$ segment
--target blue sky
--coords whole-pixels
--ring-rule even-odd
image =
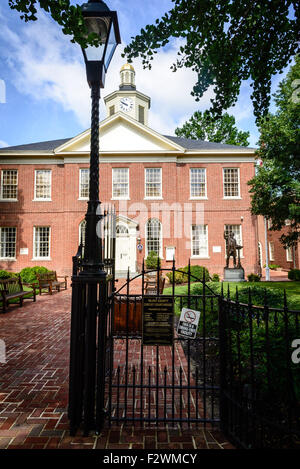
[[[90,124],[90,92],[86,80],[82,54],[79,46],[70,42],[70,38],[66,37],[50,16],[40,12],[38,21],[25,23],[19,18],[19,13],[8,8],[8,0],[3,0],[0,7],[0,20],[2,26],[0,32],[0,147],[63,138],[72,137],[87,129]],[[190,92],[196,80],[192,70],[180,70],[174,73],[169,70],[175,58],[181,40],[176,39],[164,49],[160,50],[153,62],[152,71],[143,70],[140,60],[134,61],[137,89],[151,97],[152,102],[148,125],[160,133],[173,135],[176,127],[183,124],[197,110],[204,110],[209,107],[212,90],[208,90],[199,103],[195,102]],[[136,0],[107,0],[110,9],[118,11],[121,35],[123,44],[117,49],[106,78],[106,86],[102,92],[103,97],[119,87],[119,71],[125,60],[121,56],[124,45],[147,24],[152,22],[172,7],[172,0],[154,0],[141,2]],[[238,127],[251,133],[250,145],[254,147],[258,139],[248,83],[242,85],[240,97],[236,106],[229,111],[236,117]],[[273,92],[284,75],[280,75],[273,78]],[[106,117],[103,100],[100,109],[102,119]]]

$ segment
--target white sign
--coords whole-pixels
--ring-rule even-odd
[[[221,246],[213,246],[213,252],[216,253],[220,253],[221,251]]]
[[[183,308],[181,312],[181,315],[178,324],[177,331],[178,335],[187,338],[191,339],[195,339],[197,331],[199,321],[200,317],[200,311],[196,311],[189,308]]]
[[[173,261],[173,260],[175,256],[175,247],[166,247],[166,261]]]
[[[20,255],[28,255],[29,251],[28,248],[21,248],[20,251]]]

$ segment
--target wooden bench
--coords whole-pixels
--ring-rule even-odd
[[[59,291],[62,286],[66,291],[67,287],[67,280],[68,276],[58,276],[55,270],[50,272],[48,272],[40,274],[35,274],[37,275],[38,287],[40,295],[42,294],[42,289],[46,288],[52,296],[53,290]],[[60,280],[58,279],[62,278],[65,280]]]
[[[146,275],[145,282],[145,294],[150,294],[157,295],[157,275]],[[165,278],[163,278],[160,274],[159,279],[159,294],[162,294],[164,289],[165,282]]]
[[[34,285],[22,283],[20,276],[11,278],[7,279],[0,280],[0,290],[2,298],[3,308],[3,312],[6,312],[8,305],[10,300],[17,299],[19,298],[19,303],[21,307],[23,304],[23,300],[28,294],[32,294],[33,301],[36,301],[36,294]],[[23,287],[24,285],[32,287],[32,289],[26,292]]]

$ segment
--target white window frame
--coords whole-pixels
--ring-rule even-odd
[[[193,200],[203,200],[207,199],[207,180],[206,173],[207,175],[206,168],[196,167],[192,167],[189,172],[190,174],[190,199]],[[192,171],[195,170],[200,170],[204,172],[204,179],[205,195],[203,196],[193,196],[192,193]]]
[[[112,196],[111,200],[129,200],[130,198],[130,194],[129,196],[130,190],[130,176],[129,167],[115,167],[113,168],[112,169]],[[121,196],[115,196],[114,193],[114,171],[118,170],[122,169],[120,170],[126,170],[127,174],[127,195]]]
[[[275,252],[275,248],[274,243],[275,242],[271,241],[269,243],[269,260],[274,262],[275,258],[274,259]]]
[[[150,218],[146,221],[145,228],[145,240],[146,244],[145,249],[145,256],[147,257],[150,251],[148,249],[148,224],[150,221],[151,220],[156,220],[159,222],[160,226],[160,230],[159,247],[159,256],[162,260],[163,258],[163,230],[162,223],[158,218],[152,217],[154,218]]]
[[[286,258],[287,262],[293,262],[293,246],[289,246],[286,250]]]
[[[43,260],[48,261],[46,260],[51,260],[51,227],[49,226],[43,226],[37,225],[39,226],[34,226],[33,231],[33,256],[32,260]],[[48,256],[35,256],[35,249],[36,233],[36,229],[38,228],[49,228],[49,247],[48,252],[49,250]]]
[[[191,225],[191,258],[196,259],[208,259],[210,258],[209,254],[209,250],[208,231],[208,225],[206,224],[202,224],[194,225],[195,224]],[[200,226],[205,228],[206,242],[206,251],[205,255],[198,254],[194,254],[194,245],[193,232],[193,228],[199,226]]]
[[[84,198],[81,194],[82,184],[82,180],[81,176],[83,171],[88,171],[88,175],[89,173],[89,168],[80,168],[79,171],[79,195],[78,200],[87,200],[89,199],[89,195],[88,195],[85,197]],[[89,191],[89,186],[88,188],[88,193]]]
[[[162,187],[163,183],[162,172],[162,168],[160,167],[148,167],[144,169],[144,200],[161,200],[163,199],[162,194]],[[160,195],[158,196],[147,196],[147,170],[152,170],[150,169],[160,170]]]
[[[6,256],[2,257],[1,254],[1,249],[0,252],[0,258],[1,260],[14,261],[16,260],[17,244],[17,227],[4,226],[0,227],[0,238],[1,240],[2,233],[2,229],[6,229],[13,228],[15,229],[15,251],[14,256],[8,257]]]
[[[37,169],[35,170],[34,189],[34,197],[33,201],[51,201],[52,191],[52,170],[50,169]],[[36,184],[37,172],[40,171],[49,172],[50,174],[50,197],[37,197],[36,190]]]
[[[7,168],[1,170],[1,183],[0,196],[0,200],[6,202],[14,202],[18,201],[18,170],[16,169],[7,169]],[[16,189],[17,197],[15,198],[4,198],[3,195],[3,173],[6,171],[16,171],[17,175],[16,178],[17,180],[16,185]]]
[[[224,167],[222,168],[223,178],[223,199],[228,200],[241,199],[240,177],[240,168],[238,167]],[[236,196],[226,196],[225,193],[225,170],[234,170],[232,169],[237,170],[238,178],[238,195]]]

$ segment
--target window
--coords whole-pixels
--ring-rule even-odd
[[[228,235],[229,235],[230,231],[233,232],[235,240],[236,240],[237,244],[242,246],[243,245],[242,240],[242,229],[241,225],[225,225],[225,234]],[[240,255],[243,256],[243,249],[240,250]],[[225,253],[227,249],[227,245],[225,251]],[[227,243],[228,242],[224,243],[227,244]]]
[[[34,255],[34,259],[47,258],[49,259],[50,255],[50,227],[46,227],[42,226],[44,227],[34,227],[34,244],[33,249]]]
[[[9,258],[16,258],[16,228],[14,227],[1,227],[0,230],[0,258],[4,259]]]
[[[117,225],[116,229],[116,233],[118,236],[119,237],[125,237],[129,236],[129,233],[128,228],[123,225]]]
[[[145,171],[145,198],[153,198],[153,199],[162,197],[162,172],[161,168],[146,168]]]
[[[111,116],[115,114],[115,106],[110,106],[109,109],[109,116]]]
[[[2,170],[1,175],[1,192],[0,197],[1,199],[10,200],[17,200],[18,178],[18,171],[16,170]]]
[[[286,251],[286,256],[287,262],[292,262],[293,260],[293,247],[291,246],[287,248]]]
[[[192,256],[195,257],[201,257],[203,258],[208,257],[208,232],[207,225],[193,225],[192,228],[192,241],[191,246]]]
[[[36,170],[35,173],[35,192],[34,199],[37,200],[50,200],[51,198],[51,170]]]
[[[88,199],[89,197],[89,169],[80,169],[80,173],[79,190],[79,198],[82,199]]]
[[[225,198],[229,198],[240,197],[239,180],[239,169],[237,168],[223,168],[223,176],[224,192],[224,196]]]
[[[145,122],[145,111],[144,107],[139,105],[138,108],[138,119],[140,123],[144,124]]]
[[[274,242],[269,242],[269,257],[270,259],[268,260],[273,261],[274,261]]]
[[[112,171],[112,197],[115,198],[120,199],[125,198],[129,198],[129,168],[113,168]]]
[[[155,219],[150,219],[147,221],[146,228],[146,255],[147,255],[152,251],[156,252],[161,258],[162,256],[162,231],[161,222],[157,219],[153,218]]]
[[[193,198],[202,198],[206,197],[206,169],[204,168],[191,168],[190,171],[190,197]]]

